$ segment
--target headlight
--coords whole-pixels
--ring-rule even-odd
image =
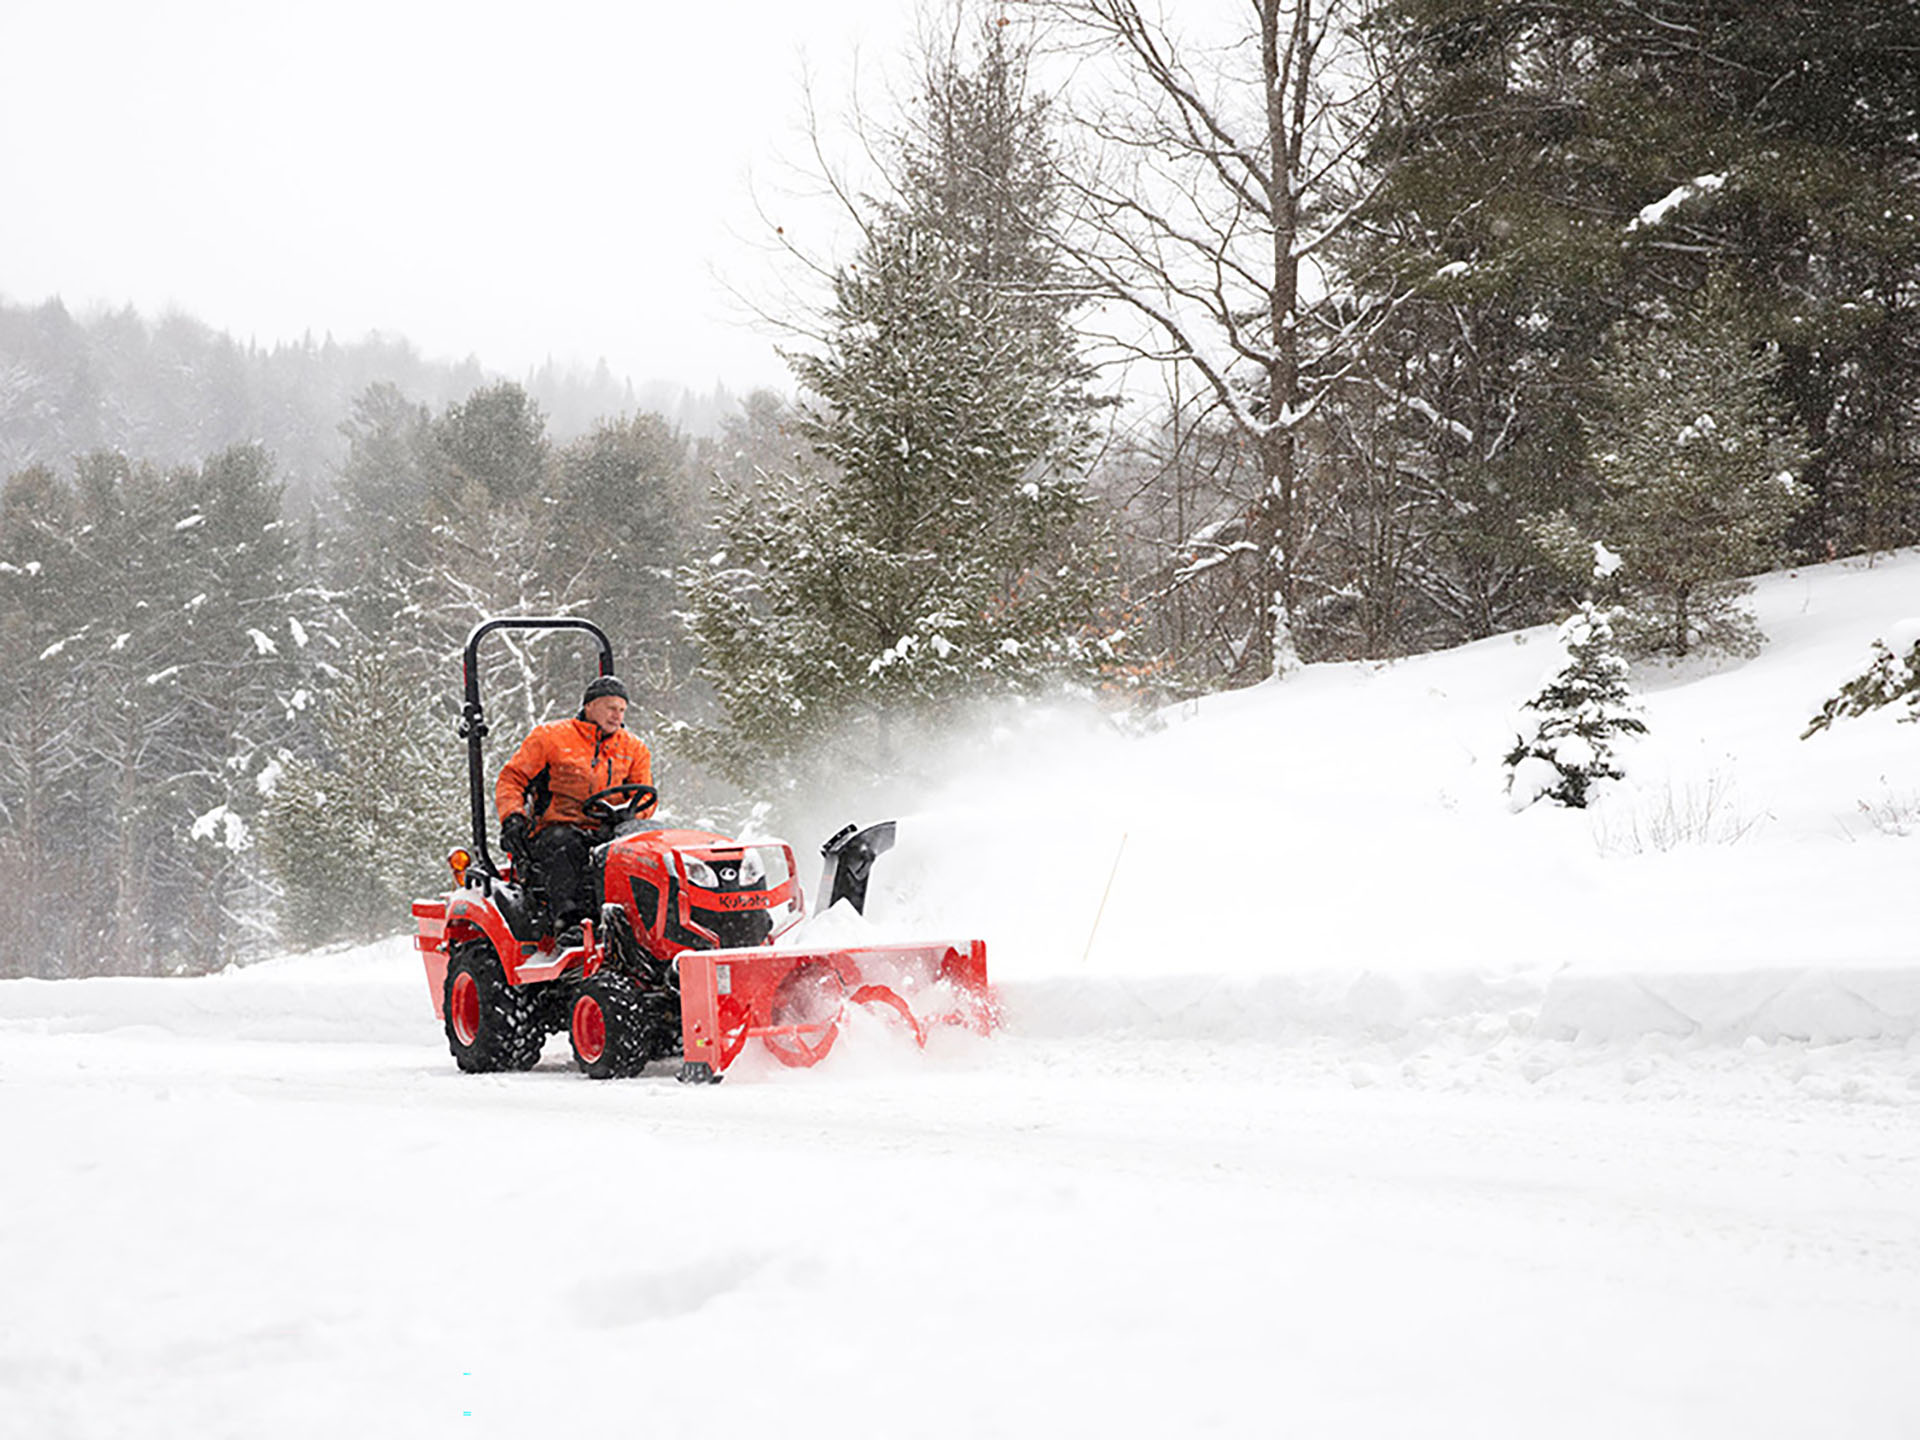
[[[755,849],[747,849],[743,854],[740,865],[739,880],[741,888],[764,884],[767,876],[766,867],[760,852]]]
[[[683,855],[681,859],[687,879],[694,885],[711,890],[718,890],[720,886],[719,878],[710,864],[698,858]]]

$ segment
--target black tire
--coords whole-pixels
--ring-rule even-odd
[[[509,985],[491,943],[477,938],[452,947],[443,994],[444,1028],[452,1055],[461,1071],[477,1073],[530,1069],[539,1060],[545,1038],[538,997]]]
[[[575,994],[568,1031],[576,1065],[585,1074],[594,1079],[623,1078],[639,1074],[653,1054],[655,1042],[653,1017],[648,998],[631,975],[605,968],[581,985]]]

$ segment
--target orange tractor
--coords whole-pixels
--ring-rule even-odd
[[[599,648],[599,674],[613,674],[612,646],[598,625],[565,616],[484,620],[469,634],[464,651],[465,696],[459,731],[467,743],[473,832],[471,847],[452,851],[453,888],[412,908],[432,999],[458,1067],[473,1072],[528,1069],[538,1061],[548,1035],[567,1030],[577,1067],[595,1079],[635,1075],[650,1061],[678,1057],[680,1080],[714,1082],[754,1039],[784,1064],[810,1067],[828,1054],[851,1007],[865,1007],[898,1022],[923,1046],[932,1027],[959,1024],[984,1033],[996,1024],[982,940],[820,946],[788,941],[808,914],[792,848],[780,840],[745,841],[637,817],[656,798],[651,786],[619,785],[588,798],[585,812],[601,826],[591,863],[604,903],[578,944],[560,949],[544,895],[521,854],[497,864],[489,851],[482,751],[488,728],[479,692],[478,645],[491,631],[572,629],[587,632]],[[872,864],[894,841],[890,822],[861,830],[849,825],[824,845],[823,910],[843,901],[862,911]]]

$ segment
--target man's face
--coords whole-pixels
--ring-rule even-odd
[[[617,696],[601,696],[587,703],[584,708],[585,717],[603,733],[609,735],[623,728],[628,702]]]

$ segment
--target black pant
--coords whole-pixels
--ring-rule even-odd
[[[539,831],[530,841],[531,858],[535,874],[544,885],[557,924],[562,927],[597,916],[598,902],[594,889],[589,856],[595,839],[591,832],[568,824],[554,824]]]

